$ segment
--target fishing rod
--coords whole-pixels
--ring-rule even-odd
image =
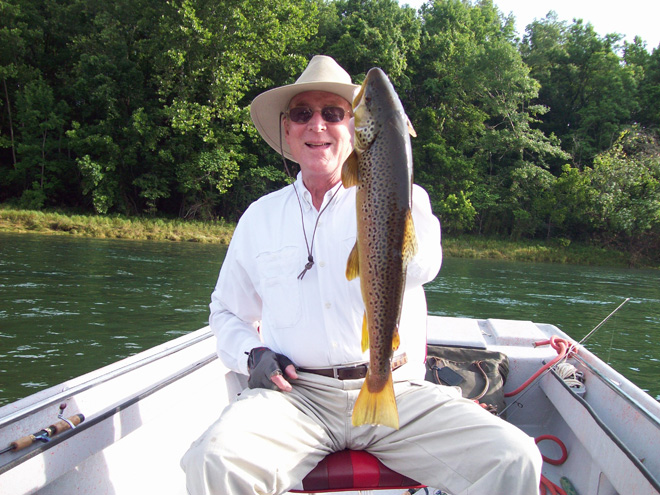
[[[532,380],[532,382],[528,384],[519,396],[508,405],[500,412],[496,416],[500,416],[514,404],[518,402],[527,393],[535,386],[539,384],[539,379],[549,372],[552,366],[550,366]],[[626,298],[622,303],[607,316],[576,344],[577,346],[581,346],[616,313],[628,302],[630,301],[630,298]],[[572,343],[565,352],[565,357],[568,357],[575,347]]]
[[[630,301],[630,298],[626,298],[623,302],[604,319],[585,336],[582,340],[578,342],[578,345],[582,345],[585,342],[601,327],[617,312],[628,302]]]
[[[0,455],[12,451],[19,451],[39,441],[46,443],[53,437],[69,429],[73,429],[85,420],[84,414],[77,414],[67,418],[63,417],[63,412],[66,407],[66,403],[60,404],[60,413],[57,417],[61,420],[33,434],[25,436],[13,442],[7,447],[0,451]]]

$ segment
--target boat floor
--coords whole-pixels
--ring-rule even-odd
[[[66,402],[66,416],[81,412],[87,419],[74,431],[68,430],[45,444],[38,443],[22,451],[0,455],[0,493],[7,495],[47,494],[186,494],[185,478],[178,461],[192,443],[217,418],[227,402],[245,386],[245,377],[227,371],[216,358],[215,340],[206,328],[0,408],[0,448],[27,434],[36,432],[56,421],[60,403]],[[573,363],[585,374],[586,393],[580,397],[554,373],[546,373],[526,391],[508,400],[507,419],[534,437],[549,434],[557,436],[565,443],[569,453],[567,461],[559,467],[544,463],[544,475],[557,484],[562,476],[572,481],[580,495],[657,494],[660,462],[656,447],[660,444],[660,405],[650,397],[587,351],[582,349]],[[506,352],[510,361],[510,373],[505,390],[514,390],[545,363],[557,356],[551,347],[533,345],[554,335],[567,337],[554,326],[529,322],[432,317],[429,321],[429,342],[478,347]],[[553,442],[540,442],[540,451],[551,458],[558,458],[561,452]],[[403,489],[377,492],[384,495],[400,495]]]

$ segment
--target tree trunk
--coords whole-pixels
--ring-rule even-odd
[[[3,78],[3,83],[6,101],[7,103],[8,118],[10,134],[11,142],[12,156],[14,168],[16,168],[17,162],[15,150],[14,137],[12,115],[11,110],[11,106],[8,92],[7,83],[5,78]]]

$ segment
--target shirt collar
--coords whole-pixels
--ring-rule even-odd
[[[321,210],[327,206],[328,208],[332,208],[346,192],[346,190],[341,181],[328,191],[325,194]],[[311,194],[305,186],[303,181],[301,172],[299,172],[295,182],[295,186],[299,192],[305,211],[308,211],[314,208]],[[333,204],[328,204],[329,201],[333,201]]]

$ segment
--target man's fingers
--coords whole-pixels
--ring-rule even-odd
[[[263,388],[283,391],[287,392],[292,390],[292,386],[286,379],[298,379],[295,367],[289,358],[281,354],[276,353],[266,347],[257,347],[250,351],[247,362],[249,375],[248,380],[248,388]]]
[[[292,390],[292,386],[291,385],[281,374],[277,374],[277,375],[271,377],[270,380],[281,390],[285,392],[288,392]],[[288,372],[288,366],[287,368],[287,374]]]
[[[293,379],[297,379],[298,377],[294,364],[293,366],[292,364],[285,367],[285,374],[289,377]]]

